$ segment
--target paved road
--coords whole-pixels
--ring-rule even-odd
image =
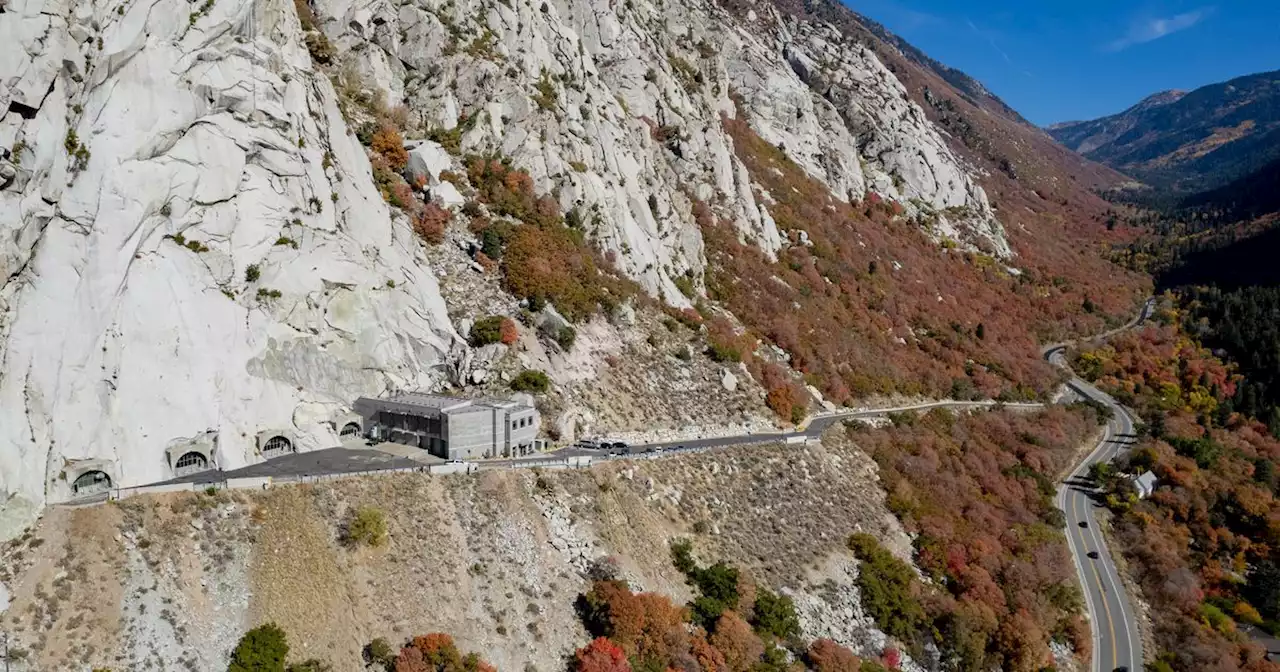
[[[626,456],[663,450],[668,451],[684,449],[705,449],[782,442],[800,439],[817,438],[836,422],[852,419],[883,417],[893,413],[944,408],[954,410],[968,410],[999,407],[1014,409],[1031,410],[1043,408],[1043,403],[1001,403],[988,401],[940,401],[885,408],[853,410],[825,414],[813,418],[804,429],[791,432],[769,432],[719,437],[699,438],[632,445],[619,451]],[[608,452],[571,447],[544,454],[540,457],[564,457],[582,455],[599,456]]]
[[[1089,468],[1096,463],[1109,461],[1126,451],[1136,440],[1133,419],[1128,410],[1102,391],[1073,375],[1067,384],[1077,395],[1106,404],[1114,412],[1098,445],[1070,474],[1059,489],[1057,503],[1066,515],[1068,545],[1086,600],[1094,643],[1091,671],[1108,672],[1122,668],[1135,672],[1143,669],[1142,644],[1135,613],[1095,517],[1095,493],[1088,479]],[[1052,363],[1068,370],[1065,359],[1066,344],[1055,344],[1044,349],[1044,356]],[[1151,313],[1154,303],[1148,300],[1134,321],[1094,339],[1104,338],[1142,323]]]

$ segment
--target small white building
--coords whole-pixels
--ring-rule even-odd
[[[1146,471],[1134,479],[1134,486],[1140,499],[1148,497],[1153,493],[1157,483],[1157,477],[1150,471]]]

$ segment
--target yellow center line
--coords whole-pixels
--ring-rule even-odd
[[[1100,597],[1104,606],[1112,649],[1111,654],[1112,660],[1110,668],[1114,670],[1117,666],[1117,652],[1115,632],[1107,594],[1103,588],[1100,576],[1096,563],[1090,560],[1083,534],[1078,526],[1076,531],[1081,543],[1081,547],[1086,549],[1085,561],[1090,562],[1094,574]],[[1085,519],[1080,515],[1079,502],[1082,496],[1074,497],[1073,510],[1077,515],[1077,519],[1082,521]],[[1098,550],[1099,555],[1102,550]]]

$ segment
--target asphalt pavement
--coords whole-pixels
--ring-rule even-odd
[[[1080,581],[1091,623],[1093,650],[1091,669],[1095,672],[1110,672],[1121,669],[1137,672],[1143,669],[1142,643],[1135,613],[1098,523],[1095,512],[1100,506],[1096,500],[1097,495],[1088,477],[1090,467],[1096,463],[1107,462],[1127,451],[1137,440],[1133,418],[1130,412],[1108,395],[1074,375],[1067,384],[1077,395],[1105,404],[1114,416],[1107,422],[1103,438],[1095,448],[1069,475],[1059,489],[1057,503],[1066,515],[1068,547]],[[1044,349],[1043,354],[1051,363],[1070,371],[1065,360],[1066,344],[1057,344]],[[1141,324],[1150,314],[1154,305],[1150,299],[1134,320],[1092,340],[1100,339]]]

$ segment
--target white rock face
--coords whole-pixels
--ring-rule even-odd
[[[328,79],[313,72],[292,5],[286,0],[222,0],[189,23],[193,5],[177,0],[146,0],[132,3],[11,0],[0,24],[0,110],[13,110],[0,121],[0,144],[26,146],[19,159],[32,176],[23,189],[0,191],[0,451],[0,538],[28,522],[44,503],[69,498],[73,480],[87,465],[105,472],[120,487],[170,478],[163,448],[173,439],[213,429],[219,433],[218,462],[227,469],[257,460],[255,437],[264,428],[284,428],[303,450],[338,444],[333,431],[314,409],[347,407],[355,397],[394,387],[434,386],[451,350],[460,346],[418,242],[404,222],[394,220],[372,184],[364,151],[345,126]],[[83,146],[79,168],[71,150]]]
[[[256,460],[264,431],[291,437],[301,450],[337,444],[328,420],[358,397],[394,388],[434,388],[449,375],[470,375],[468,351],[451,326],[433,274],[405,220],[382,203],[363,150],[343,121],[329,77],[312,64],[289,0],[220,0],[207,6],[170,0],[9,0],[0,23],[0,146],[15,150],[0,165],[0,538],[31,519],[46,502],[70,498],[76,476],[100,470],[118,487],[170,478],[163,448],[175,439],[217,431],[219,466],[231,469]],[[899,83],[872,53],[824,24],[799,25],[762,6],[743,22],[705,0],[620,3],[612,0],[312,1],[337,54],[331,71],[361,78],[423,127],[457,130],[463,152],[500,152],[527,171],[633,279],[675,306],[691,305],[674,280],[703,273],[706,258],[693,204],[701,201],[771,256],[787,244],[721,121],[742,115],[757,132],[843,199],[863,198],[868,189],[903,202],[909,215],[931,220],[934,234],[1007,257],[1011,251],[984,195]],[[439,144],[423,141],[412,148],[410,171],[423,177],[432,200],[455,209],[467,198],[439,175],[453,160]]]
[[[690,215],[690,198],[706,202],[770,254],[781,248],[785,239],[764,206],[720,121],[743,113],[755,131],[843,199],[862,199],[868,190],[903,202],[908,215],[930,220],[934,235],[1007,258],[1012,252],[984,194],[897,79],[870,51],[827,24],[798,24],[768,8],[766,19],[741,22],[714,4],[696,0],[628,6],[610,1],[473,0],[463,3],[396,4],[355,0],[316,0],[329,36],[367,81],[382,83],[387,100],[403,100],[413,115],[430,126],[461,129],[463,152],[499,151],[530,172],[541,190],[556,193],[563,209],[579,208],[597,245],[616,253],[620,268],[675,305],[687,303],[672,281],[688,270],[699,274],[705,264],[700,231]]]

